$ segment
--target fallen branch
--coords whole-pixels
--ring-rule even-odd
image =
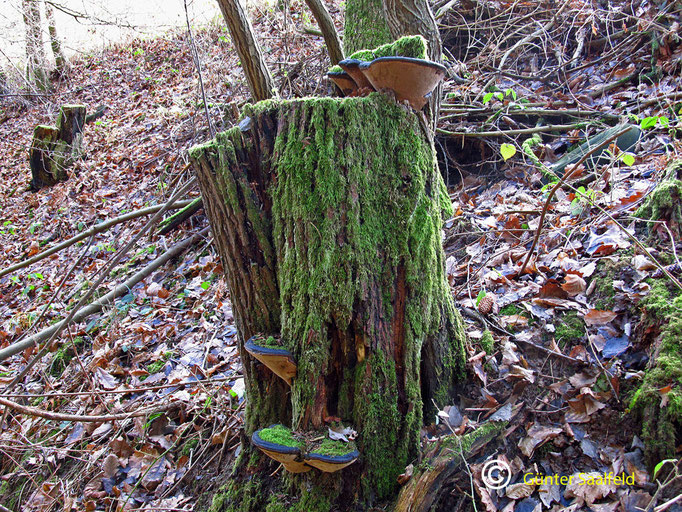
[[[140,209],[100,223],[95,225],[88,229],[28,259],[15,264],[9,267],[0,270],[0,277],[11,273],[31,265],[84,239],[107,230],[116,225],[146,215],[155,213],[166,206],[162,204]],[[192,203],[191,199],[184,201],[179,201],[168,207],[168,209],[176,209],[183,208]]]
[[[56,421],[83,422],[104,422],[125,420],[130,418],[144,416],[164,411],[179,405],[179,402],[170,403],[163,406],[158,406],[130,412],[115,414],[90,416],[92,415],[77,415],[57,413],[42,410],[35,407],[21,405],[15,402],[0,397],[0,404],[24,414],[28,415]]]
[[[565,125],[549,125],[523,129],[516,129],[504,131],[474,132],[454,132],[443,129],[437,128],[435,132],[445,135],[456,137],[489,137],[508,136],[532,134],[550,131],[567,131],[573,129],[577,129],[585,127],[586,123],[584,122]]]
[[[0,350],[0,362],[29,348],[49,338],[54,334],[63,329],[69,323],[82,321],[89,316],[102,310],[105,306],[113,303],[116,298],[124,295],[130,291],[134,285],[150,275],[150,274],[200,239],[208,231],[208,227],[180,242],[150,263],[123,283],[115,288],[98,300],[81,309],[70,318],[61,321],[19,342]]]

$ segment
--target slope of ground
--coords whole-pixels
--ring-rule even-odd
[[[464,1],[435,4],[447,53],[464,64],[450,67],[465,79],[447,79],[437,143],[457,214],[446,222],[445,242],[453,294],[469,322],[470,381],[424,432],[427,446],[449,432],[466,433],[494,414],[510,421],[506,432],[444,486],[437,506],[442,510],[470,510],[472,488],[480,510],[633,510],[664,503],[679,492],[674,483],[657,493],[636,418],[627,413],[630,398],[641,383],[664,319],[639,323],[644,312],[637,304],[656,283],[673,283],[659,267],[676,264],[680,241],[663,228],[650,231],[632,218],[670,162],[680,155],[680,2],[660,7],[638,2],[599,7],[598,3],[571,1],[558,11],[548,3]],[[6,386],[37,353],[35,348],[0,363],[4,422],[0,438],[0,504],[11,510],[202,510],[238,449],[242,394],[233,318],[222,270],[207,236],[171,263],[160,268],[101,313],[71,326],[16,386]],[[74,62],[72,71],[48,96],[4,97],[0,106],[0,212],[1,270],[106,219],[164,201],[189,180],[186,149],[210,137],[187,34],[178,33],[92,54]],[[66,316],[116,251],[126,245],[148,219],[140,218],[117,226],[23,269],[0,276],[0,350]],[[324,75],[327,65],[322,38],[303,34],[302,4],[292,3],[286,17],[278,9],[250,12],[282,96],[330,94]],[[84,102],[90,111],[104,104],[106,114],[85,128],[86,153],[67,182],[35,193],[28,192],[27,150],[35,124],[53,122],[59,104]],[[217,131],[233,125],[248,93],[226,30],[216,25],[195,34],[212,124]],[[569,168],[572,178],[559,184],[546,170],[574,144],[624,120],[642,126],[642,139],[624,157],[615,146],[597,166]],[[198,214],[169,236],[143,236],[107,279],[108,289],[208,223]],[[524,472],[545,474],[624,473],[635,477],[634,485],[583,488],[523,484]],[[485,485],[481,473],[485,460],[496,453],[512,467],[511,486],[496,491]],[[662,408],[676,383],[660,388]]]

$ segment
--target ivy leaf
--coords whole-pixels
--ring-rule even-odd
[[[630,166],[634,165],[635,159],[634,155],[626,152],[621,154],[621,157],[620,157],[622,161],[626,166]]]
[[[501,145],[500,152],[505,161],[512,157],[516,154],[516,149],[514,145],[506,143],[505,143]]]

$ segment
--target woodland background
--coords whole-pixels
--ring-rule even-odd
[[[647,381],[667,338],[677,334],[680,232],[679,172],[682,51],[679,2],[584,1],[548,2],[457,0],[433,3],[450,72],[445,82],[436,145],[456,214],[444,223],[447,270],[454,297],[468,324],[468,383],[424,430],[425,447],[450,433],[464,434],[494,414],[509,420],[508,429],[442,485],[441,510],[655,510],[681,510],[679,468],[655,471],[664,453],[679,458],[682,409],[680,372],[657,373]],[[3,41],[0,111],[0,350],[65,318],[95,282],[97,299],[179,243],[184,243],[169,263],[163,264],[100,311],[69,326],[58,338],[0,362],[0,510],[205,510],[227,476],[226,468],[239,452],[243,388],[228,290],[202,212],[165,234],[142,228],[154,212],[131,213],[163,204],[190,179],[187,149],[210,138],[206,111],[216,131],[233,127],[250,95],[223,19],[192,4],[179,10],[180,27],[150,37],[99,13],[86,18],[96,32],[122,24],[139,36],[102,48],[73,51],[80,43],[57,22],[70,65],[61,73],[51,72],[48,91],[27,84],[20,60]],[[292,0],[275,4],[252,4],[247,10],[282,98],[331,95],[326,48],[304,3]],[[35,125],[53,123],[60,105],[75,103],[105,109],[84,130],[85,155],[72,167],[68,181],[36,192],[29,190],[28,150]],[[643,137],[626,155],[614,147],[598,165],[573,171],[572,181],[554,185],[541,172],[575,146],[623,120],[640,127]],[[559,474],[624,472],[635,476],[635,486],[553,487],[542,489],[522,483],[523,471]],[[484,459],[494,453],[507,459],[515,472],[514,484],[501,494],[489,491],[479,476]],[[644,382],[656,388],[656,407],[630,411],[631,399]],[[78,234],[83,240],[25,266],[19,264]],[[326,2],[340,33],[343,27],[343,3]],[[648,203],[661,183],[670,184],[671,199]],[[658,448],[659,422],[674,444]],[[87,231],[122,214],[129,216],[101,230]],[[33,364],[19,382],[9,385],[29,361]],[[634,213],[645,204],[652,224]],[[205,100],[198,85],[197,62],[200,66]]]

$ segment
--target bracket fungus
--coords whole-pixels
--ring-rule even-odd
[[[330,71],[326,74],[330,80],[336,84],[343,94],[345,96],[349,96],[353,94],[357,89],[357,84],[349,74],[344,71]]]
[[[374,89],[372,85],[365,75],[361,70],[361,66],[364,62],[357,59],[346,59],[339,62],[339,66],[353,79],[356,84],[358,89],[366,89],[364,88]]]
[[[262,335],[253,335],[247,342],[244,347],[247,352],[284,380],[291,386],[291,380],[296,376],[297,366],[291,352],[282,347],[279,339],[272,336],[266,337]]]
[[[264,453],[273,459],[281,463],[290,473],[301,473],[309,471],[312,467],[301,461],[302,452],[301,449],[305,446],[304,442],[296,439],[293,435],[290,429],[282,425],[275,424],[267,428],[260,429],[254,432],[252,436],[252,443]]]
[[[359,453],[355,448],[353,444],[337,440],[324,439],[320,445],[305,454],[304,461],[309,465],[324,472],[330,473],[338,471],[350,465],[358,459]]]
[[[381,57],[368,62],[359,63],[359,69],[375,90],[389,89],[395,92],[397,101],[407,100],[411,107],[419,111],[428,102],[428,96],[445,76],[446,69],[443,65],[428,60],[405,57]]]

